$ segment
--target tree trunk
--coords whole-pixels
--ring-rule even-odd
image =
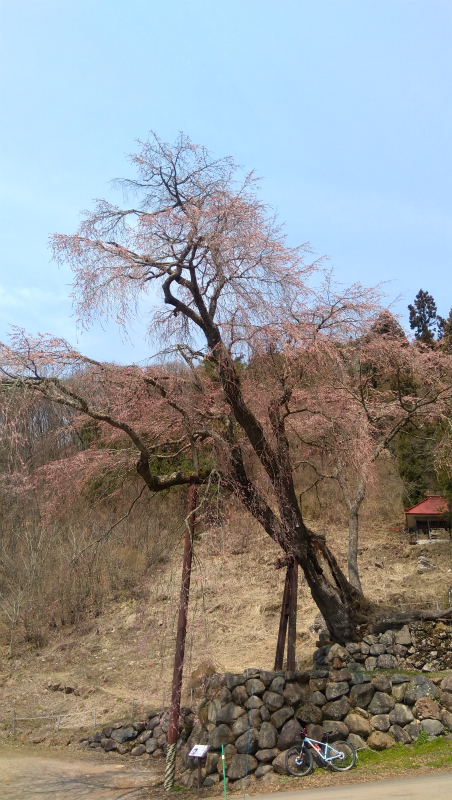
[[[348,579],[351,585],[363,595],[362,587],[360,581],[358,567],[358,543],[359,521],[358,509],[354,507],[350,510],[349,517],[349,532],[348,555]]]

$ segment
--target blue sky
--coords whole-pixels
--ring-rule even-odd
[[[125,157],[152,128],[165,140],[173,140],[180,129],[218,155],[230,155],[265,178],[261,193],[286,223],[290,244],[310,241],[317,255],[329,255],[339,281],[372,284],[387,280],[389,297],[406,296],[397,308],[402,314],[421,286],[432,293],[443,316],[452,307],[451,144],[452,140],[451,73],[452,2],[446,0],[97,0],[0,0],[0,53],[2,126],[0,134],[2,258],[0,272],[0,335],[13,322],[33,332],[50,332],[67,338],[93,357],[127,361],[144,359],[150,353],[137,323],[131,342],[123,343],[114,325],[77,333],[69,297],[70,273],[51,262],[46,240],[52,232],[74,232],[82,210],[90,207],[94,197],[113,196],[108,180],[131,174]]]

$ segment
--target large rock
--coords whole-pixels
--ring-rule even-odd
[[[444,709],[441,713],[441,721],[445,727],[449,728],[450,731],[452,731],[452,713]]]
[[[408,625],[405,625],[401,630],[395,633],[395,644],[406,646],[410,646],[412,642],[411,637],[410,631]]]
[[[279,750],[284,750],[300,742],[299,735],[301,731],[301,726],[296,719],[289,719],[283,726],[279,734],[277,742],[277,746]]]
[[[327,701],[334,700],[344,695],[348,694],[349,688],[348,682],[344,681],[342,682],[337,682],[329,684],[326,687],[325,694]]]
[[[146,742],[145,746],[146,750],[147,753],[150,754],[154,753],[158,748],[158,740],[154,738],[149,738]]]
[[[385,654],[379,655],[377,659],[377,667],[380,669],[394,669],[398,666],[398,661],[397,656],[386,653]]]
[[[323,708],[323,715],[325,719],[339,720],[346,716],[350,710],[350,703],[347,697],[343,696],[340,699],[326,704]]]
[[[322,726],[314,724],[308,724],[306,728],[306,732],[308,737],[313,740],[321,742],[323,739],[324,731]]]
[[[131,755],[134,756],[140,756],[147,752],[146,749],[145,745],[141,744],[139,744],[131,750]]]
[[[205,765],[205,770],[207,776],[216,772],[218,763],[220,758],[220,754],[210,750],[207,754]]]
[[[395,704],[393,698],[386,693],[377,691],[368,707],[368,711],[372,716],[376,715],[385,714],[389,713],[394,707]]]
[[[243,706],[248,699],[248,693],[244,685],[241,685],[234,688],[232,692],[232,699],[235,704]]]
[[[442,704],[443,705],[450,711],[452,711],[452,692],[442,691],[440,694],[440,698],[439,698]]]
[[[362,708],[367,708],[373,697],[375,692],[375,687],[369,683],[364,683],[353,685],[350,691],[350,700],[352,705]]]
[[[370,672],[376,669],[377,663],[377,658],[373,656],[368,656],[365,660],[365,669]]]
[[[277,694],[283,695],[285,684],[285,679],[281,676],[276,676],[273,680],[270,686],[270,692],[273,692]]]
[[[373,677],[371,682],[374,687],[375,691],[391,694],[392,686],[391,682],[387,676],[381,674]]]
[[[351,683],[353,685],[360,685],[365,683],[369,683],[371,679],[370,675],[364,672],[359,671],[353,671]]]
[[[322,726],[325,733],[330,732],[329,742],[333,742],[341,740],[346,740],[349,734],[349,730],[346,724],[342,722],[331,720],[325,720]]]
[[[421,729],[421,724],[416,721],[412,721],[414,722],[408,724],[404,729],[410,736],[413,741],[415,741],[418,737],[420,733]]]
[[[225,679],[227,688],[231,691],[237,686],[245,684],[245,677],[243,673],[239,674],[235,674],[227,672],[225,674]]]
[[[258,737],[259,749],[267,749],[276,747],[277,735],[277,731],[275,727],[269,722],[263,722],[261,727],[259,733]]]
[[[338,683],[351,680],[352,676],[349,670],[344,668],[339,670],[331,670],[329,674],[329,682],[334,682]]]
[[[372,729],[382,732],[388,732],[390,725],[390,720],[388,714],[379,714],[374,716],[370,720],[370,724]]]
[[[392,630],[388,630],[385,632],[380,634],[379,637],[379,643],[384,645],[386,647],[393,645],[394,641],[394,633]]]
[[[254,696],[250,697],[245,701],[244,706],[247,711],[251,709],[259,709],[263,704],[261,699],[256,695],[252,695]]]
[[[270,686],[275,676],[274,672],[266,671],[261,671],[259,674],[259,678],[264,684],[267,688]]]
[[[322,709],[316,706],[311,703],[303,703],[297,708],[295,716],[302,721],[307,724],[311,723],[314,724],[321,724],[323,717]]]
[[[130,727],[125,729],[123,728],[117,730],[113,730],[111,734],[111,738],[115,740],[118,744],[122,744],[127,741],[134,740],[138,735],[137,731]]]
[[[287,750],[285,750],[278,755],[272,763],[274,771],[278,774],[287,775],[287,772],[285,762],[285,758]]]
[[[414,705],[417,700],[424,697],[429,697],[435,699],[437,699],[439,695],[439,691],[433,682],[423,675],[415,675],[410,681],[405,697],[405,703],[408,705]]]
[[[370,648],[370,655],[373,656],[378,656],[384,653],[385,653],[386,648],[384,644],[378,643],[377,644],[371,645]]]
[[[256,753],[259,748],[258,739],[258,730],[251,728],[250,730],[244,733],[236,739],[235,744],[236,749],[239,754],[246,753],[249,746],[249,752],[252,754]]]
[[[220,750],[222,745],[233,744],[235,740],[235,737],[231,729],[227,724],[221,724],[211,731],[209,738],[209,748],[212,750]]]
[[[224,762],[226,773],[229,766],[234,755],[236,755],[237,751],[234,745],[230,744],[224,746]],[[221,755],[217,763],[217,772],[221,777],[223,773],[223,763]]]
[[[115,751],[117,748],[117,743],[111,738],[106,738],[101,742],[103,749],[107,752]],[[155,741],[157,740],[153,740],[151,741]]]
[[[325,695],[321,692],[320,691],[316,691],[311,694],[308,698],[308,702],[312,703],[315,705],[322,707],[326,703],[326,699]]]
[[[273,772],[273,768],[270,763],[261,762],[254,774],[257,779],[261,778],[265,775]],[[275,754],[274,759],[278,753],[274,750]],[[256,754],[256,758],[259,756]]]
[[[437,702],[427,697],[425,697],[417,700],[414,707],[416,717],[420,720],[428,719],[441,720],[441,712]]]
[[[253,691],[253,695],[259,695],[263,694],[266,688],[264,684],[260,679],[256,678],[252,678],[245,682],[245,687],[249,696]]]
[[[408,732],[403,728],[396,724],[395,724],[390,727],[389,732],[397,743],[405,744],[409,744],[411,742],[411,738]]]
[[[233,756],[227,770],[227,777],[232,780],[238,780],[246,776],[247,762],[248,760],[248,773],[252,773],[257,769],[258,763],[256,759],[251,755],[249,756],[246,754],[237,754]]]
[[[421,722],[421,726],[424,731],[426,731],[429,736],[434,737],[438,736],[444,733],[444,727],[442,723],[437,720],[431,719],[425,719]]]
[[[258,761],[262,763],[269,763],[273,761],[277,756],[280,751],[276,748],[270,748],[259,750],[255,753],[255,756]]]
[[[284,704],[284,698],[282,693],[276,693],[272,691],[266,691],[263,696],[263,700],[266,706],[269,710],[272,713],[276,711],[281,708]]]
[[[216,717],[216,721],[217,725],[224,723],[227,724],[231,724],[237,719],[245,713],[244,709],[240,706],[230,702],[225,706],[218,711]]]
[[[406,691],[406,684],[400,684],[392,687],[392,696],[396,703],[400,703],[403,701]]]
[[[441,689],[445,692],[451,692],[452,694],[452,675],[448,675],[442,680],[440,685]]]
[[[393,738],[389,734],[378,731],[374,731],[368,739],[367,743],[370,748],[375,750],[380,751],[392,748],[395,743]]]
[[[287,704],[294,706],[300,702],[304,698],[306,694],[306,689],[296,683],[288,683],[285,688],[283,694],[284,699]]]
[[[309,682],[309,690],[312,692],[324,692],[327,682],[327,678],[311,678]]]
[[[271,717],[271,721],[275,728],[279,729],[280,728],[293,716],[294,712],[292,708],[286,706],[280,709],[274,713]]]
[[[271,717],[270,712],[266,705],[262,705],[259,710],[259,715],[260,713],[261,720],[265,722],[270,720]]]
[[[411,709],[407,706],[401,703],[397,703],[392,710],[389,715],[389,720],[391,725],[395,725],[403,727],[413,721],[414,718]]]
[[[344,723],[348,728],[350,733],[356,734],[362,737],[366,738],[372,733],[369,721],[365,719],[360,715],[351,713],[344,719]]]
[[[357,751],[363,749],[367,749],[367,745],[365,740],[358,735],[350,733],[347,740],[353,747]]]
[[[232,730],[235,737],[239,737],[248,730],[249,726],[249,722],[248,715],[244,715],[237,719],[232,726]]]

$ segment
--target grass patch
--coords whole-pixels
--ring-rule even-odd
[[[379,752],[370,750],[359,751],[356,768],[370,767],[375,766],[396,769],[409,769],[428,766],[437,767],[452,766],[452,742],[441,738],[430,741],[419,741],[409,745],[396,745],[389,750]]]

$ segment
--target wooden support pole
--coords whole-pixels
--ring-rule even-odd
[[[289,606],[288,619],[288,633],[287,656],[287,671],[295,671],[296,666],[295,662],[296,652],[296,634],[297,612],[298,569],[298,565],[295,561],[291,569],[290,580]]]
[[[176,643],[176,648],[174,664],[172,690],[168,736],[167,740],[168,744],[176,743],[178,736],[178,727],[180,712],[180,705],[185,647],[190,582],[191,576],[192,552],[192,545],[195,523],[195,512],[197,501],[197,486],[193,484],[189,487],[188,506],[188,514],[189,524],[185,533],[183,564]]]
[[[282,670],[283,664],[285,645],[288,620],[290,588],[291,584],[291,575],[292,565],[287,566],[281,610],[279,630],[277,642],[274,671]]]

